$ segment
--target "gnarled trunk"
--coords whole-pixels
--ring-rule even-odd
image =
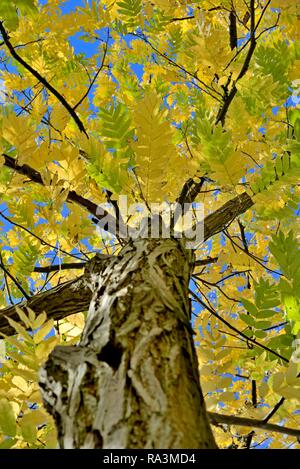
[[[61,448],[217,448],[208,421],[199,381],[198,365],[194,347],[192,330],[189,323],[191,311],[188,288],[192,264],[192,251],[186,250],[179,239],[138,239],[128,244],[119,255],[105,261],[96,257],[89,267],[93,295],[83,335],[79,347],[57,347],[50,356],[40,376],[40,383],[45,405],[56,421]]]

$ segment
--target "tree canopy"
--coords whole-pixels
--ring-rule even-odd
[[[2,0],[0,6],[0,145],[1,230],[0,235],[0,331],[5,337],[1,343],[0,394],[0,448],[56,447],[56,433],[52,419],[43,408],[37,381],[38,370],[56,344],[76,344],[83,328],[89,298],[83,292],[76,309],[73,304],[58,313],[55,309],[55,294],[66,285],[80,281],[85,265],[97,253],[116,255],[124,242],[118,231],[110,233],[100,218],[120,216],[133,228],[140,222],[141,212],[123,214],[119,196],[127,196],[128,204],[168,204],[190,202],[203,204],[205,217],[232,200],[249,196],[250,204],[230,222],[194,250],[196,260],[190,290],[201,383],[217,443],[222,448],[262,447],[279,448],[299,448],[296,431],[299,420],[300,377],[300,265],[299,242],[300,111],[298,95],[300,83],[299,3],[294,0],[85,0],[72,9],[60,0]],[[34,308],[35,296],[46,292],[38,311]],[[106,213],[98,215],[97,206],[105,203]],[[14,308],[21,300],[32,308]],[[288,429],[279,433],[278,425]]]

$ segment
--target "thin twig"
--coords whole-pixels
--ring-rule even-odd
[[[191,290],[189,290],[190,293],[198,302],[200,304],[212,314],[225,324],[232,330],[239,334],[240,336],[244,338],[249,342],[250,342],[276,356],[287,363],[289,363],[289,360],[271,349],[268,347],[256,341],[257,340],[247,336],[247,335],[240,331],[231,324],[225,319],[221,316],[210,306],[206,304]]]
[[[88,139],[88,135],[83,124],[81,120],[72,107],[60,93],[42,76],[41,76],[39,72],[34,69],[16,52],[9,39],[9,36],[3,25],[3,21],[0,21],[0,31],[2,35],[4,41],[13,58],[18,62],[36,78],[52,93],[65,108],[69,113],[74,120],[78,127],[80,131],[84,133]]]
[[[10,302],[13,306],[14,302],[12,299],[12,298],[9,286],[7,279],[7,275],[5,271],[3,271],[4,273],[4,277],[5,285],[9,299]],[[3,258],[1,252],[0,253],[0,261],[3,266]]]
[[[260,420],[243,417],[239,417],[231,415],[221,414],[210,412],[208,412],[208,416],[211,423],[214,424],[225,423],[223,424],[242,426],[259,428],[267,431],[281,433],[285,434],[299,438],[300,436],[300,430],[281,426],[280,425],[270,424]]]
[[[283,275],[282,273],[269,268],[262,263],[257,257],[248,251],[248,252],[233,240],[231,236],[227,233],[226,234],[226,230],[223,231],[228,240],[229,238],[231,242],[232,243],[246,254],[251,258],[254,260],[265,269],[270,272],[284,277],[284,273]]]
[[[37,235],[24,226],[19,224],[8,217],[2,212],[0,212],[0,216],[3,218],[11,224],[25,231],[30,235],[40,241],[42,245],[45,245],[68,256],[81,260],[81,258],[73,254],[69,253],[68,252],[49,243],[48,243]]]
[[[13,282],[22,294],[24,298],[26,298],[28,301],[30,298],[30,297],[25,291],[21,285],[16,279],[6,268],[2,263],[3,262],[0,262],[0,266],[4,272]]]
[[[107,54],[109,38],[109,30],[108,28],[107,35],[107,39],[104,48],[102,60],[99,68],[92,80],[87,90],[80,100],[79,100],[75,106],[73,106],[73,107],[74,112],[77,108],[84,100],[88,95],[91,89],[99,75],[103,68],[105,59]]]
[[[169,57],[164,53],[163,53],[156,48],[147,38],[136,33],[127,33],[142,40],[148,44],[157,54],[163,58],[173,66],[179,69],[187,75],[189,76],[200,83],[204,87],[203,91],[208,94],[214,99],[218,101],[219,101],[219,99],[211,93],[212,91],[213,92],[221,96],[223,96],[219,92],[215,90],[207,84],[198,78],[196,74],[188,71],[181,65],[176,62]],[[206,90],[210,90],[210,92],[209,91]]]

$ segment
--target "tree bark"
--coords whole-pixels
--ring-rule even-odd
[[[56,421],[60,448],[145,448],[152,449],[165,448],[217,448],[208,420],[199,379],[198,365],[190,323],[191,309],[188,291],[190,277],[193,266],[193,254],[191,250],[186,250],[181,240],[171,239],[138,239],[131,242],[121,251],[120,255],[105,261],[97,257],[89,266],[89,275],[93,293],[86,324],[79,347],[56,347],[40,374],[40,384],[45,405]]]

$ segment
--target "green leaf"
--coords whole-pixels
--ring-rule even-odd
[[[36,441],[37,435],[37,429],[35,425],[29,421],[22,418],[20,424],[23,439],[29,443],[33,443]]]
[[[22,15],[29,15],[33,13],[38,11],[37,6],[36,8],[34,0],[14,0],[14,2],[16,6],[20,11]]]
[[[265,329],[272,326],[272,323],[268,321],[257,321],[255,324],[255,328],[258,329]]]
[[[122,17],[124,21],[128,26],[133,27],[137,26],[139,22],[139,18],[142,8],[142,4],[141,0],[124,0],[117,3],[119,7],[118,12]]]
[[[274,315],[278,313],[277,312],[273,310],[266,309],[264,310],[260,310],[258,313],[257,317],[260,318],[266,318],[274,316]]]
[[[17,11],[14,4],[12,4],[11,0],[1,0],[0,5],[0,19],[4,21],[4,26],[8,29],[12,31],[16,29],[18,25],[19,21],[17,13]]]
[[[261,339],[266,337],[267,335],[267,333],[263,331],[259,330],[255,330],[254,333],[254,334],[256,337]]]
[[[17,441],[17,439],[7,438],[5,438],[0,444],[0,449],[8,449],[12,448]]]
[[[255,324],[255,319],[254,319],[249,315],[241,313],[240,312],[240,317],[244,322],[250,326],[254,326]]]
[[[286,310],[287,316],[290,319],[295,321],[300,320],[300,312],[298,299],[291,295],[286,295],[288,296],[284,296],[284,302]]]
[[[101,120],[101,131],[102,135],[105,139],[105,144],[106,148],[123,149],[128,147],[128,141],[131,137],[132,132],[130,131],[131,123],[131,119],[126,108],[123,104],[117,104],[117,106],[106,109],[101,108],[99,112],[99,116]]]
[[[245,308],[251,315],[256,316],[258,315],[258,311],[255,305],[251,302],[245,299],[242,299],[241,302]]]
[[[7,436],[14,437],[16,434],[17,428],[16,421],[13,409],[10,402],[6,399],[2,398],[4,399],[0,399],[0,428],[3,433]]]
[[[132,18],[140,14],[141,13],[142,5],[141,0],[122,0],[124,1],[117,2],[117,5],[121,8],[117,11],[122,15],[127,16],[127,17]]]

